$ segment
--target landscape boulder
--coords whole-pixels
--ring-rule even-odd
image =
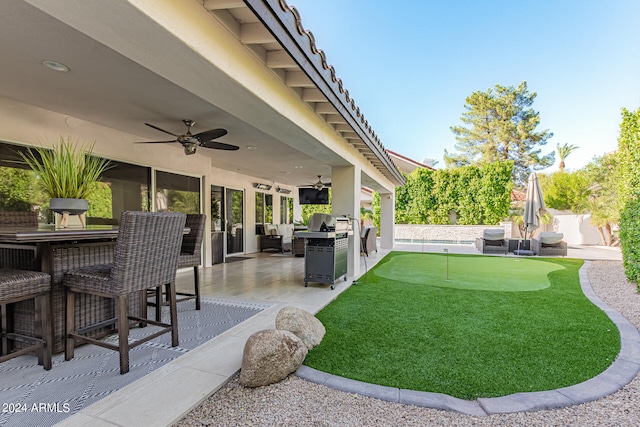
[[[298,337],[304,342],[308,350],[320,344],[326,332],[325,328],[321,322],[314,316],[310,313],[304,310],[292,306],[288,306],[281,309],[276,316],[276,329],[290,331]]]
[[[307,348],[300,338],[287,330],[264,330],[255,333],[250,336],[245,344],[240,375],[240,384],[249,387],[257,387],[277,383],[299,368],[307,354]]]

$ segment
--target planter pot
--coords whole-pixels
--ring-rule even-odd
[[[88,209],[88,201],[84,199],[62,198],[50,198],[50,210],[58,214],[59,216],[58,226],[62,228],[66,228],[68,223],[68,215],[78,215],[81,225],[85,227],[84,215]]]

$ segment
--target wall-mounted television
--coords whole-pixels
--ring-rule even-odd
[[[299,188],[299,204],[329,204],[329,189],[325,187],[321,191],[314,188]]]

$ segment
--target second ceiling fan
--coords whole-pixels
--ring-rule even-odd
[[[301,187],[310,187],[315,189],[318,191],[320,191],[326,187],[331,187],[331,183],[329,182],[322,182],[322,178],[321,180],[322,175],[317,175],[318,177],[318,181],[314,183],[313,184],[300,186]]]

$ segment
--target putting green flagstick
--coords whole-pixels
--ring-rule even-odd
[[[448,248],[445,248],[444,251],[446,255],[446,279],[445,281],[449,282],[449,270],[448,253]]]

